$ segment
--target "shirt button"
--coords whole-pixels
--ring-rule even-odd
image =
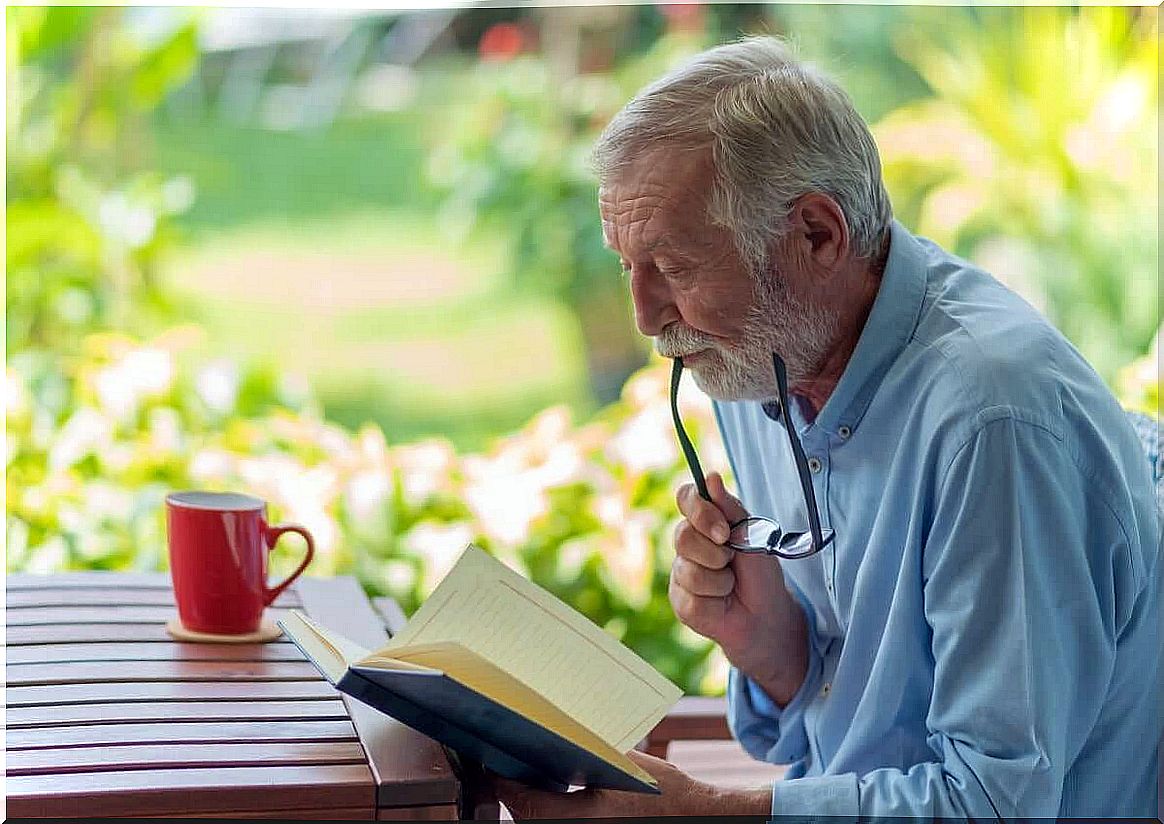
[[[838,432],[839,436],[843,439],[849,438],[852,433],[852,431],[850,427],[842,425],[838,428]]]
[[[820,472],[822,468],[822,462],[816,456],[808,459],[807,463],[810,471],[815,474]]]
[[[827,682],[822,686],[821,693],[822,697],[828,696],[831,691],[831,682]]]

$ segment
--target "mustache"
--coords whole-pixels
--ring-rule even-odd
[[[711,337],[679,322],[675,322],[663,329],[659,335],[654,338],[654,345],[657,352],[664,357],[673,358],[682,356],[713,347],[716,343]]]

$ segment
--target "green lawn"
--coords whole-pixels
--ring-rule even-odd
[[[437,197],[423,185],[421,137],[415,118],[396,116],[338,123],[322,134],[278,133],[220,125],[182,126],[160,124],[156,132],[157,162],[164,174],[190,174],[197,191],[196,202],[180,223],[186,241],[165,269],[165,280],[208,332],[208,357],[260,358],[307,378],[331,419],[353,428],[369,420],[380,424],[392,442],[429,434],[445,434],[463,448],[480,448],[493,435],[513,430],[546,404],[566,402],[582,413],[590,407],[573,314],[551,300],[514,293],[504,275],[506,248],[500,239],[479,238],[467,246],[455,243],[438,228]]]

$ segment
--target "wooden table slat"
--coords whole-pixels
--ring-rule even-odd
[[[267,819],[290,820],[376,820],[376,810],[371,808],[348,808],[240,811],[220,811],[200,813],[198,817],[212,819]],[[187,818],[187,815],[157,815],[156,818]]]
[[[228,644],[123,642],[119,643],[68,643],[10,646],[6,650],[6,662],[9,666],[27,664],[43,665],[70,662],[120,661],[218,661],[222,662],[293,661],[304,662],[305,658],[294,644],[271,643],[249,644]]]
[[[357,741],[347,742],[304,742],[269,744],[231,743],[167,745],[141,745],[58,748],[12,751],[6,753],[6,775],[49,775],[70,772],[91,772],[111,770],[195,768],[250,766],[279,766],[325,764],[364,764],[364,753]]]
[[[22,626],[84,624],[143,624],[158,623],[162,624],[177,615],[176,606],[127,605],[123,606],[75,606],[61,605],[51,606],[27,607],[6,611],[6,627]],[[288,610],[268,609],[265,616],[272,621],[279,621]]]
[[[320,720],[347,720],[348,716],[344,703],[337,698],[332,700],[270,701],[216,701],[156,703],[115,703],[20,707],[7,707],[6,712],[6,727],[10,729],[57,727],[86,724],[121,724],[126,723],[202,721],[253,721],[262,719],[271,721]]]
[[[7,707],[38,706],[81,703],[102,703],[132,701],[180,701],[216,700],[257,701],[279,699],[328,699],[337,697],[338,693],[332,685],[321,679],[317,681],[265,682],[258,684],[251,682],[146,682],[106,684],[102,685],[77,684],[45,686],[7,687],[6,692]]]
[[[7,810],[9,817],[98,817],[176,814],[195,816],[205,812],[317,809],[325,807],[373,807],[374,787],[367,765],[203,768],[65,774],[50,776],[17,776],[6,779]]]
[[[181,644],[168,635],[163,623],[176,615],[169,573],[67,573],[6,577],[7,814],[14,817],[237,817],[373,819],[385,815],[419,820],[454,819],[459,786],[438,744],[362,704],[341,697],[285,637],[264,645]],[[318,620],[373,649],[387,641],[378,616],[353,578],[304,579],[298,580],[266,615],[275,621],[291,608],[302,608]]]
[[[378,803],[383,806],[393,806],[456,803],[459,785],[440,745],[379,711],[346,696],[342,696],[360,736],[379,788]],[[354,578],[344,578],[326,582],[302,578],[297,585],[306,611],[319,623],[370,649],[376,649],[388,642],[381,618],[374,610]]]
[[[56,644],[61,643],[116,643],[121,642],[174,644],[175,640],[166,630],[163,622],[139,623],[85,624],[45,624],[25,626],[7,626],[5,641],[7,646]],[[281,638],[267,643],[293,645],[290,639]]]
[[[222,742],[250,743],[266,741],[336,741],[359,740],[351,721],[308,720],[283,722],[276,724],[265,721],[144,723],[82,725],[47,729],[37,728],[6,731],[6,749],[10,752],[14,750],[53,747],[82,747],[100,745],[122,745],[169,742],[179,744]]]
[[[169,682],[244,681],[257,682],[319,680],[318,670],[307,661],[273,662],[153,661],[110,662],[78,662],[12,665],[5,668],[6,682],[11,686],[93,683],[105,685],[126,682],[164,681]]]
[[[449,805],[381,808],[377,811],[377,820],[386,821],[459,821],[457,805],[451,804]]]
[[[27,573],[16,573],[5,575],[5,588],[8,593],[21,590],[72,588],[153,589],[165,589],[172,590],[172,580],[169,572],[122,572],[100,571],[74,571],[47,574]]]
[[[60,606],[88,607],[97,606],[163,606],[175,608],[175,599],[171,587],[137,589],[105,587],[74,587],[62,586],[53,588],[18,589],[6,592],[5,601],[6,609],[15,610],[37,607]],[[281,593],[272,606],[279,608],[297,608],[301,606],[299,596],[291,588]]]

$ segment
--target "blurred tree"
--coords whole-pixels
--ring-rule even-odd
[[[1145,352],[1161,321],[1158,299],[1157,17],[1155,10],[1116,8],[964,9],[912,9],[913,26],[899,30],[897,49],[933,90],[933,96],[904,106],[885,117],[875,128],[897,216],[916,230],[994,272],[1042,309],[1110,383],[1121,366]]]
[[[517,287],[552,294],[576,314],[585,348],[592,393],[600,405],[616,399],[626,378],[646,361],[647,344],[633,327],[626,284],[620,277],[617,258],[604,247],[597,207],[597,184],[589,166],[589,151],[603,126],[634,92],[677,60],[709,44],[703,28],[676,24],[647,51],[617,66],[609,66],[619,29],[632,9],[610,7],[599,9],[551,9],[545,14],[540,37],[547,47],[545,55],[491,55],[477,66],[459,99],[438,120],[440,127],[428,165],[430,179],[447,194],[442,217],[462,238],[474,231],[499,233],[510,240],[513,279]],[[593,71],[579,71],[581,63]]]
[[[155,42],[146,42],[126,25],[126,8],[41,6],[7,8],[7,253],[6,341],[9,353],[34,346],[60,354],[75,353],[82,332],[105,328],[132,328],[138,310],[166,311],[167,303],[154,280],[158,260],[174,236],[169,217],[186,209],[194,196],[189,182],[180,178],[165,180],[147,171],[145,116],[190,72],[198,53],[193,20],[184,22]]]

